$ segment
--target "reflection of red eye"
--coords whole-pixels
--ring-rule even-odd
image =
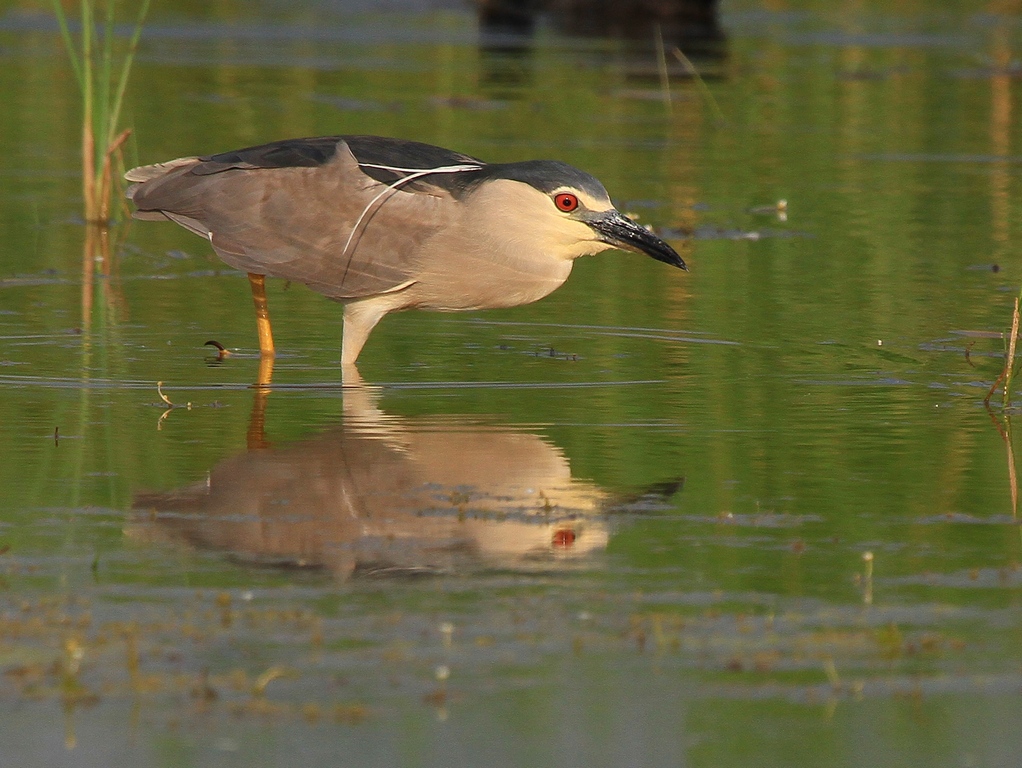
[[[571,212],[577,209],[579,204],[578,198],[574,195],[569,193],[559,193],[554,198],[554,202],[558,209],[564,212]]]
[[[567,528],[556,530],[553,536],[552,542],[553,548],[565,549],[569,548],[574,544],[576,537],[574,530]]]

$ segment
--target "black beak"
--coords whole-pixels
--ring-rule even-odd
[[[602,241],[619,248],[645,254],[657,260],[687,271],[687,267],[677,252],[669,245],[651,232],[614,209],[584,219],[587,224],[599,234]]]

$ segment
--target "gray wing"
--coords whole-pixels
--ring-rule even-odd
[[[219,257],[236,269],[301,282],[334,299],[353,299],[401,289],[415,281],[415,255],[429,238],[452,221],[455,196],[465,189],[465,183],[451,181],[451,176],[475,174],[438,174],[419,178],[393,189],[389,185],[408,175],[372,166],[403,168],[444,165],[482,164],[469,157],[427,145],[370,137],[328,137],[320,139],[293,140],[200,158],[188,158],[130,170],[125,178],[136,183],[127,192],[137,207],[136,219],[168,219],[210,240]],[[358,161],[351,147],[359,149]]]

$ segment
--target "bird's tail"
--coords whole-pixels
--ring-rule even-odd
[[[177,159],[166,162],[136,167],[126,172],[124,177],[128,182],[133,182],[126,191],[126,195],[129,199],[133,199],[135,193],[141,184],[157,179],[183,166],[195,164],[200,158],[192,156]]]

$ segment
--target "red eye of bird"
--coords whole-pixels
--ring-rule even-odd
[[[575,195],[568,193],[559,193],[554,198],[555,205],[561,212],[571,212],[577,209],[579,205],[578,199]]]

